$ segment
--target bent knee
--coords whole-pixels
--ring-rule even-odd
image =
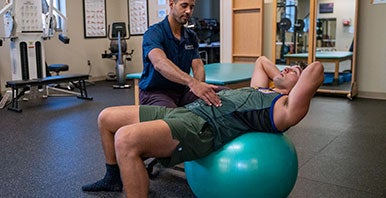
[[[105,125],[110,123],[113,117],[114,117],[112,111],[113,113],[113,107],[109,107],[104,109],[99,113],[98,118],[98,124],[101,125]]]
[[[261,57],[257,58],[255,62],[257,63],[260,62],[261,63],[269,59],[265,56],[259,56]]]
[[[118,155],[130,155],[128,154],[136,155],[140,155],[141,153],[140,141],[137,139],[135,134],[127,131],[127,127],[122,127],[115,133],[114,140],[114,144],[117,156]]]

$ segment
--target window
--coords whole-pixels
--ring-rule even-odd
[[[53,15],[55,16],[56,22],[56,31],[61,31],[63,28],[65,22],[61,16],[60,18],[60,16],[57,11],[58,11],[64,16],[66,16],[66,0],[53,0]],[[43,15],[42,13],[43,21],[45,21],[46,15],[48,13],[49,9],[49,4],[50,0],[42,0],[42,7]],[[45,24],[42,25],[45,26]]]
[[[54,0],[53,3],[55,8],[59,11],[65,16],[66,16],[66,0]],[[53,12],[53,13],[55,16],[57,20],[57,30],[62,30],[63,26],[64,26],[64,22],[62,18],[60,16],[59,17],[57,12]]]
[[[285,15],[286,15],[285,17],[289,19],[290,19],[291,23],[292,24],[290,29],[288,29],[289,32],[293,32],[294,30],[294,26],[296,19],[295,20],[296,16],[295,18],[296,14],[296,11],[297,1],[293,0],[288,0],[290,1],[286,1],[286,8]]]

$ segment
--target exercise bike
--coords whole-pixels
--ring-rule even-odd
[[[116,75],[115,77],[117,81],[117,84],[113,85],[113,88],[118,89],[130,88],[131,86],[127,84],[126,83],[125,61],[131,61],[132,55],[134,51],[133,48],[129,54],[127,51],[127,44],[126,40],[130,38],[128,36],[126,39],[126,24],[123,22],[117,22],[112,24],[111,37],[110,36],[110,24],[108,27],[108,33],[109,31],[108,37],[111,42],[110,43],[110,53],[107,53],[107,49],[102,56],[102,58],[112,58],[115,60],[116,64],[115,68],[116,70]]]

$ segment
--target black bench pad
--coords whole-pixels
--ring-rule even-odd
[[[77,97],[81,99],[92,100],[93,98],[92,97],[88,97],[87,93],[85,80],[89,79],[89,75],[83,74],[70,74],[66,75],[50,76],[48,77],[35,79],[25,80],[19,80],[7,81],[6,83],[6,87],[8,87],[12,88],[12,98],[11,105],[12,106],[7,109],[19,112],[23,111],[19,107],[18,99],[24,94],[28,87],[36,86],[40,86],[52,84],[56,84],[62,82],[72,82],[76,86],[74,87],[79,89],[79,94]],[[21,92],[18,91],[22,88]],[[77,81],[76,83],[74,82]]]
[[[21,80],[7,81],[6,83],[6,87],[18,88],[22,88],[28,86],[35,86],[42,85],[53,84],[61,82],[71,81],[86,80],[89,78],[89,75],[81,74],[69,74],[67,75],[51,76],[43,78],[34,79],[28,80]]]

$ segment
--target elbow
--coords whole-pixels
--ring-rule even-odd
[[[319,87],[323,83],[324,79],[324,68],[323,64],[318,61],[316,61],[314,62],[308,66],[307,66],[303,72],[306,73],[310,74],[310,76],[313,80],[311,81],[316,84],[314,85]]]
[[[312,73],[319,74],[317,75],[322,74],[324,73],[324,67],[322,63],[318,61],[316,61],[314,62],[305,68],[304,71],[308,71]]]
[[[153,66],[156,71],[161,72],[161,66],[160,68],[159,64],[153,64]]]
[[[262,60],[266,60],[268,58],[265,56],[261,56],[257,58],[256,61]]]
[[[255,64],[255,65],[262,66],[264,64],[266,64],[264,63],[270,60],[265,56],[260,56],[260,57],[256,59]]]
[[[317,69],[319,73],[324,73],[324,67],[322,63],[318,61],[316,61],[314,62],[316,69]]]
[[[315,62],[316,65],[315,69],[318,77],[319,77],[317,82],[319,82],[319,86],[322,85],[322,84],[324,80],[324,68],[323,64],[322,64],[318,61]]]
[[[155,60],[157,61],[153,61],[152,63],[155,70],[161,73],[163,70],[163,68],[162,70],[163,66],[167,63],[163,60]]]

